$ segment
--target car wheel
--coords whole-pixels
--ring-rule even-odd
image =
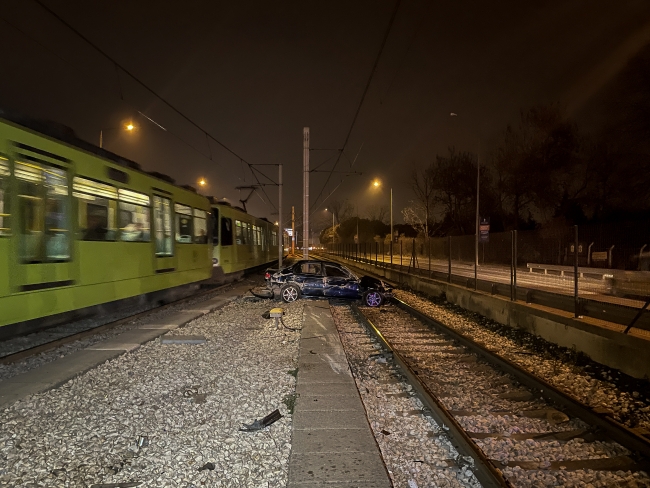
[[[364,294],[363,299],[364,304],[370,307],[379,307],[383,303],[384,299],[382,295],[377,291],[369,291]]]
[[[281,297],[284,302],[289,303],[296,301],[300,296],[300,290],[298,286],[291,284],[287,284],[289,285],[284,285],[281,289]]]

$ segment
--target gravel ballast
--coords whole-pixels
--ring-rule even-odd
[[[646,380],[634,380],[616,371],[597,364],[583,357],[578,357],[569,350],[556,346],[523,331],[503,326],[478,315],[461,309],[446,303],[438,303],[404,290],[397,290],[395,296],[421,312],[481,344],[486,348],[515,363],[522,368],[543,379],[586,405],[609,412],[613,418],[631,428],[642,428],[650,430],[650,383]]]
[[[354,316],[348,306],[332,306],[332,314],[345,350],[372,429],[395,487],[476,487],[481,486],[467,465],[467,461],[459,455],[435,421],[423,411],[423,406],[397,369],[381,355],[380,345],[369,336]]]
[[[286,485],[288,460],[291,447],[291,415],[287,409],[294,395],[299,333],[285,329],[277,330],[273,321],[260,316],[274,304],[268,301],[241,298],[214,312],[203,316],[163,337],[188,335],[206,337],[204,344],[162,344],[160,338],[105,363],[56,389],[21,400],[0,412],[0,486],[21,487],[51,486],[82,487],[100,484],[139,482],[141,487],[277,487]],[[265,416],[278,408],[284,417],[262,431],[240,433],[239,428]],[[302,324],[302,303],[284,304],[286,326],[299,328]]]

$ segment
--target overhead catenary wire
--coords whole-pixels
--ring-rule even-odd
[[[63,18],[46,5],[40,0],[32,0],[89,45],[137,83],[192,126],[197,129],[211,139],[225,150],[246,164],[247,164],[257,182],[260,183],[258,177],[252,170],[253,164],[247,161],[228,146],[204,129],[190,118],[169,102],[131,72],[119,63],[111,56]],[[275,209],[277,209],[262,186],[261,190],[267,198],[269,204]]]
[[[210,157],[206,156],[201,150],[184,139],[173,131],[167,129],[152,119],[143,112],[124,99],[119,76],[119,66],[112,64],[115,68],[119,94],[119,97],[122,103],[148,120],[159,128],[165,131],[200,156],[214,162],[210,145],[209,144],[209,135],[205,134],[210,152]],[[37,45],[45,51],[49,53],[68,66],[81,72],[79,67],[72,64],[67,60],[60,56],[54,51],[33,37],[16,25],[0,15],[0,20],[4,22],[19,33]],[[240,181],[243,178],[237,177]]]
[[[335,170],[347,145],[357,120],[359,114],[377,68],[380,59],[395,20],[401,1],[402,0],[397,0],[390,19],[389,23],[382,40],[380,48],[375,60],[369,77],[365,87],[360,101],[357,108],[340,153],[332,169],[321,190],[315,200],[313,205],[317,204],[319,199],[330,180],[334,170]]]

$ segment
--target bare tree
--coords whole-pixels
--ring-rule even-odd
[[[340,223],[354,216],[354,206],[347,200],[339,201],[341,200],[330,200],[330,201],[327,207],[334,215],[336,222]]]
[[[423,167],[415,165],[412,169],[409,180],[411,188],[416,198],[412,203],[415,213],[423,213],[423,231],[425,236],[429,237],[429,222],[431,218],[434,205],[435,177],[435,170],[433,164],[429,164]]]
[[[384,205],[371,205],[366,208],[366,215],[369,220],[374,221],[374,220],[379,221],[383,223],[388,223],[389,217],[389,213],[388,206]]]
[[[443,214],[443,218],[451,228],[467,233],[472,227],[474,220],[473,214],[476,200],[476,156],[468,152],[458,151],[450,146],[448,156],[437,156],[433,168],[435,193],[433,199]],[[484,175],[485,168],[481,168],[481,188],[487,188]]]
[[[426,210],[420,202],[414,201],[410,201],[408,206],[402,209],[402,214],[406,224],[410,225],[420,233],[425,234],[428,230],[426,214]]]
[[[543,210],[554,206],[566,194],[583,192],[584,185],[576,183],[577,179],[575,172],[579,167],[576,155],[579,148],[579,140],[576,127],[565,120],[556,105],[535,107],[520,114],[520,121],[517,127],[508,126],[504,132],[502,141],[495,154],[493,161],[497,176],[497,188],[501,194],[500,201],[510,209],[514,218],[515,228],[518,228],[520,217],[524,210]]]

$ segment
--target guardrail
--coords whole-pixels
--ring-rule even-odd
[[[531,263],[528,262],[526,266],[532,274],[536,270],[542,270],[544,275],[552,274],[556,274],[560,276],[572,275],[575,271],[574,267],[568,266]],[[615,275],[615,271],[607,269],[586,267],[578,267],[577,270],[580,278],[584,278],[603,279],[610,278]]]

